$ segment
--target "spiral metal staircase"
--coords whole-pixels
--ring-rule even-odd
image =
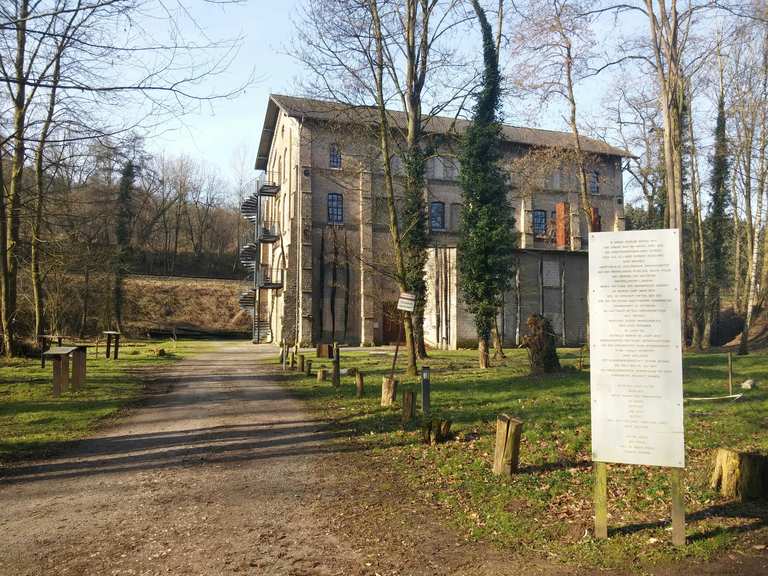
[[[267,173],[265,178],[258,181],[256,191],[241,204],[241,214],[254,225],[253,240],[244,243],[240,252],[240,262],[247,273],[248,289],[239,296],[239,304],[242,309],[247,310],[252,314],[253,343],[271,342],[273,338],[269,316],[263,313],[262,294],[263,290],[278,290],[283,288],[283,275],[281,269],[273,269],[261,262],[262,245],[274,244],[280,240],[280,231],[277,223],[263,220],[262,202],[266,198],[276,197],[280,190],[280,184]]]

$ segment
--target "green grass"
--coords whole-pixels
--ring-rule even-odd
[[[203,349],[205,342],[129,342],[127,346],[121,346],[119,361],[106,360],[103,356],[103,345],[97,358],[94,349],[89,350],[87,361],[87,381],[83,389],[77,392],[67,391],[57,398],[52,395],[52,363],[47,361],[45,369],[41,368],[39,359],[15,359],[10,361],[0,360],[0,462],[45,455],[54,452],[62,443],[84,437],[103,419],[113,415],[129,403],[139,398],[142,392],[142,384],[136,370],[172,363],[192,351]],[[158,348],[164,348],[168,354],[162,357],[157,355]]]
[[[340,389],[294,373],[287,380],[293,392],[352,432],[353,440],[364,444],[392,465],[410,488],[446,508],[465,537],[489,540],[517,550],[533,551],[570,564],[605,567],[653,565],[686,557],[710,558],[715,552],[738,545],[747,546],[753,538],[767,538],[768,508],[764,505],[726,502],[708,488],[711,449],[719,447],[768,451],[768,353],[759,352],[735,359],[735,383],[754,377],[759,386],[737,401],[686,402],[687,468],[685,472],[688,546],[679,550],[670,544],[670,500],[668,475],[663,468],[609,465],[609,540],[597,541],[592,538],[592,474],[590,452],[589,373],[577,371],[578,351],[560,350],[563,373],[537,377],[529,376],[525,350],[511,350],[503,364],[487,371],[476,369],[476,351],[431,352],[433,410],[452,420],[457,439],[441,446],[422,445],[416,423],[403,430],[398,411],[379,408],[380,377],[388,373],[391,357],[342,350],[342,367],[357,367],[366,375],[366,398],[355,399],[353,377],[343,377]],[[524,420],[520,473],[508,480],[491,475],[496,416],[503,411]],[[727,394],[726,355],[714,353],[685,355],[685,396],[717,396]],[[397,367],[403,388],[418,389],[416,380],[403,377],[403,365]],[[314,367],[331,365],[310,355]]]

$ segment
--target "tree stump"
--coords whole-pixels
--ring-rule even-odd
[[[332,384],[336,387],[340,386],[340,360],[339,347],[338,343],[334,343],[333,348],[332,380]]]
[[[317,381],[320,382],[325,381],[327,377],[327,369],[325,368],[319,368],[317,372]]]
[[[355,375],[356,391],[356,398],[362,398],[364,394],[364,378],[361,372],[357,371]]]
[[[307,360],[305,366],[305,375],[307,376],[311,376],[312,362],[311,360]]]
[[[451,421],[437,418],[425,420],[422,429],[422,438],[425,443],[432,444],[442,443],[443,442],[450,438]]]
[[[521,435],[523,423],[522,421],[512,418],[505,414],[500,414],[497,419],[496,441],[493,464],[493,473],[499,475],[510,476],[519,469],[519,454]]]
[[[537,374],[554,372],[560,370],[560,365],[556,349],[555,335],[551,324],[549,320],[540,314],[533,314],[527,319],[528,334],[523,337],[523,344],[528,350],[531,373]]]
[[[398,383],[397,379],[387,377],[383,377],[382,381],[381,398],[381,406],[392,406],[396,398],[397,388]]]
[[[318,344],[316,351],[316,356],[319,358],[324,358],[333,359],[333,347],[329,344]]]
[[[304,372],[305,370],[305,355],[303,354],[299,354],[298,357],[298,371],[300,372]]]
[[[414,420],[416,416],[416,397],[415,392],[410,390],[403,393],[402,416],[402,423],[406,424]]]
[[[720,448],[714,453],[714,469],[710,481],[710,487],[714,490],[718,490],[722,496],[744,500],[768,498],[768,455],[742,452]]]

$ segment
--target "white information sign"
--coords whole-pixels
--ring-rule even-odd
[[[404,292],[400,294],[397,306],[398,310],[409,312],[414,312],[415,308],[416,300],[416,296],[413,294]]]
[[[678,230],[650,230],[619,232],[591,233],[589,240],[590,344],[592,456],[594,461],[672,467],[685,467],[683,415],[679,247]]]

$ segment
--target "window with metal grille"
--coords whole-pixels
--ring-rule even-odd
[[[547,210],[532,210],[532,222],[534,237],[537,238],[542,238],[546,237],[547,233]]]
[[[599,190],[599,179],[600,175],[598,171],[593,171],[590,175],[589,187],[592,195],[598,195],[600,191]]]
[[[442,202],[431,202],[430,207],[430,228],[433,230],[445,230],[445,204]]]
[[[342,167],[342,156],[340,146],[335,143],[331,143],[329,149],[329,164],[330,168],[334,168],[339,169]]]
[[[327,198],[328,214],[328,224],[343,224],[343,196],[338,193],[329,193]]]

